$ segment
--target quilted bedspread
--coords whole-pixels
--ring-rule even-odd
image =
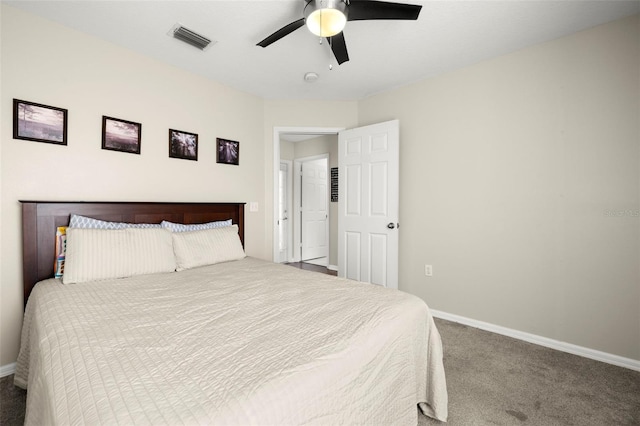
[[[425,302],[403,292],[301,270],[251,258],[183,271],[69,285],[53,279],[39,283],[31,295],[26,309],[15,382],[28,390],[26,424],[153,424],[290,425],[319,424],[416,425],[418,404],[425,414],[446,421],[447,397],[440,337]]]

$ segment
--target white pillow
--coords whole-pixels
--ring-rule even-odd
[[[246,256],[243,249],[238,233],[238,225],[233,225],[225,227],[197,231],[174,233],[172,234],[174,251],[177,269],[179,271],[205,265],[210,265],[223,262],[241,259]]]
[[[67,235],[65,265],[62,280],[64,284],[79,283],[89,281],[128,277],[129,276],[175,271],[176,267],[172,244],[172,239],[170,231],[160,228],[151,228],[147,229],[131,228],[112,230],[74,228],[68,227]]]
[[[224,227],[232,225],[232,218],[227,220],[210,222],[206,223],[198,224],[187,224],[175,223],[167,221],[162,221],[161,226],[169,229],[173,232],[184,232],[216,228]]]

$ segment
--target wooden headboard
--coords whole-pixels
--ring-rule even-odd
[[[103,220],[132,223],[159,223],[164,220],[179,223],[192,224],[231,219],[233,223],[238,225],[240,238],[244,246],[244,203],[195,203],[145,202],[96,202],[20,201],[22,205],[23,273],[24,302],[25,306],[32,289],[37,282],[53,277],[54,273],[56,227],[68,225],[71,213]]]

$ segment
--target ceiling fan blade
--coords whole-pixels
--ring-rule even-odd
[[[266,47],[291,33],[304,25],[305,22],[304,17],[283,27],[266,38],[257,44],[257,46]]]
[[[327,39],[331,46],[332,51],[339,65],[345,62],[349,61],[349,57],[343,32],[341,32]]]
[[[421,5],[406,4],[367,0],[350,0],[348,8],[348,13],[347,17],[348,21],[359,20],[417,20],[422,7]]]

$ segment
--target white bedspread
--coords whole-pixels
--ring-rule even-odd
[[[31,294],[26,312],[15,383],[28,389],[26,424],[154,424],[288,425],[319,424],[416,425],[418,403],[427,414],[446,421],[447,398],[440,337],[425,302],[406,293],[301,270],[250,258],[186,271],[64,286],[56,279],[40,282]]]

